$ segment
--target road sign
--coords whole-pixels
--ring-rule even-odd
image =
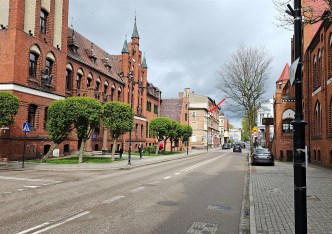
[[[30,123],[26,122],[24,122],[22,126],[22,131],[25,132],[30,132]]]
[[[294,76],[296,76],[296,72],[299,62],[300,58],[297,58],[291,65],[290,69],[289,70],[289,76],[290,84],[293,85],[296,77]]]

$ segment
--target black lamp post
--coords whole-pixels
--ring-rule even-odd
[[[295,233],[307,233],[307,219],[306,186],[306,176],[305,131],[305,126],[307,123],[303,121],[302,98],[302,25],[301,4],[301,0],[294,0],[294,10],[288,3],[287,7],[290,9],[285,12],[294,17],[294,50],[295,60],[299,59],[298,66],[296,67],[295,78],[295,118],[291,123],[294,129],[293,142],[293,148],[294,162],[293,166],[294,170],[294,192],[295,226]]]
[[[133,107],[134,89],[134,85],[137,84],[138,84],[140,89],[146,88],[142,85],[142,82],[135,82],[134,79],[133,72],[130,72],[129,75],[129,80],[131,83],[131,104],[130,102],[131,107],[131,111],[133,114]],[[132,122],[129,134],[129,142],[128,159],[128,165],[131,165],[131,161],[132,143],[132,132],[133,122]]]

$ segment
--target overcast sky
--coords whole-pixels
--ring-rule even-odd
[[[69,13],[69,25],[73,25],[75,30],[111,54],[120,54],[126,34],[130,42],[133,29],[136,11],[137,25],[140,41],[140,48],[145,54],[148,67],[148,81],[161,89],[163,98],[175,98],[187,87],[196,93],[208,96],[218,102],[223,98],[216,86],[216,73],[241,43],[251,47],[258,47],[262,46],[269,50],[273,57],[272,70],[268,91],[265,95],[266,98],[272,98],[275,91],[275,83],[279,77],[286,63],[290,63],[290,44],[292,32],[276,26],[274,17],[277,13],[274,8],[271,0],[152,0],[70,0]],[[239,128],[238,121],[230,121]]]

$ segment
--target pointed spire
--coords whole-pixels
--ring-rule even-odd
[[[132,35],[131,39],[132,38],[138,38],[139,40],[139,36],[136,23],[136,14],[135,16],[135,20],[134,27]]]
[[[125,53],[129,53],[128,45],[127,40],[127,36],[126,34],[125,39],[122,51],[120,52]]]
[[[144,55],[142,65],[143,68],[148,68],[146,61],[145,54],[144,52]]]

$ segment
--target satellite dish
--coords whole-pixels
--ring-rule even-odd
[[[296,72],[297,68],[299,63],[300,57],[298,58],[292,63],[290,68],[289,71],[289,76],[290,84],[293,85],[295,80]]]

